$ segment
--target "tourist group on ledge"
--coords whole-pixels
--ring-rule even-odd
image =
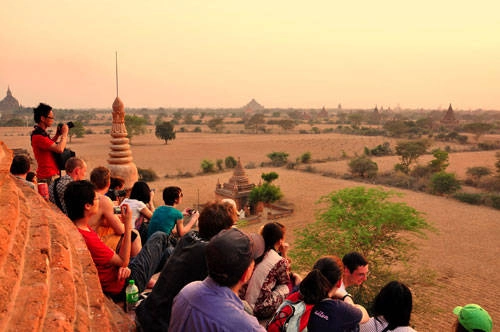
[[[369,263],[360,253],[352,252],[340,258],[334,255],[319,257],[309,272],[303,279],[291,270],[285,226],[277,221],[264,224],[258,233],[247,234],[235,227],[238,217],[235,201],[228,199],[206,203],[201,211],[187,208],[180,212],[176,206],[182,203],[183,195],[181,188],[173,186],[164,188],[162,193],[164,205],[155,208],[153,201],[155,192],[144,182],[136,182],[129,193],[123,190],[123,179],[111,178],[111,171],[105,167],[97,167],[91,171],[87,180],[87,164],[77,156],[68,159],[65,164],[65,175],[61,176],[54,155],[63,151],[67,141],[68,125],[59,126],[55,136],[50,137],[46,130],[54,124],[55,116],[50,105],[40,104],[34,111],[35,128],[31,136],[31,143],[38,166],[35,179],[26,179],[31,169],[28,157],[21,155],[14,156],[10,172],[22,181],[35,181],[48,184],[47,192],[40,192],[71,219],[85,241],[96,267],[103,292],[117,303],[125,303],[125,290],[129,280],[133,280],[142,296],[135,308],[135,322],[138,331],[272,331],[353,331],[370,332],[393,331],[416,331],[411,327],[412,293],[406,285],[398,281],[389,282],[376,295],[371,310],[372,318],[363,306],[355,303],[347,290],[361,285],[369,277]],[[488,313],[476,303],[454,308],[456,319],[450,326],[451,331],[492,332],[492,320]],[[33,189],[38,187],[30,182]]]

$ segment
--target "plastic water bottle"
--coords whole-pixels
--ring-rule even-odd
[[[139,292],[138,288],[135,284],[135,280],[129,280],[129,284],[126,288],[126,311],[130,313],[134,311],[139,298]]]

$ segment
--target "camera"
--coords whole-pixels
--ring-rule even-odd
[[[125,197],[127,193],[127,191],[125,190],[114,190],[114,193],[115,197]]]
[[[121,208],[120,206],[116,206],[112,208],[114,209],[113,210],[114,214],[121,214]]]
[[[68,129],[70,129],[74,127],[74,123],[70,121],[66,123],[68,127]],[[59,123],[57,127],[57,133],[60,133],[63,125],[63,123]]]
[[[189,215],[192,215],[196,213],[198,211],[195,209],[189,209],[188,211]]]

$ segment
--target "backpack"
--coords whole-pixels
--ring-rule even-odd
[[[313,305],[309,305],[308,309],[305,302],[300,300],[298,301],[285,300],[279,307],[267,325],[267,332],[307,332],[307,324],[311,310]],[[302,331],[300,328],[301,325],[305,327]]]

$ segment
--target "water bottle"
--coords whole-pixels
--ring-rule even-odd
[[[126,311],[130,313],[134,311],[139,298],[139,292],[138,288],[135,284],[135,280],[129,280],[129,284],[126,288]]]

